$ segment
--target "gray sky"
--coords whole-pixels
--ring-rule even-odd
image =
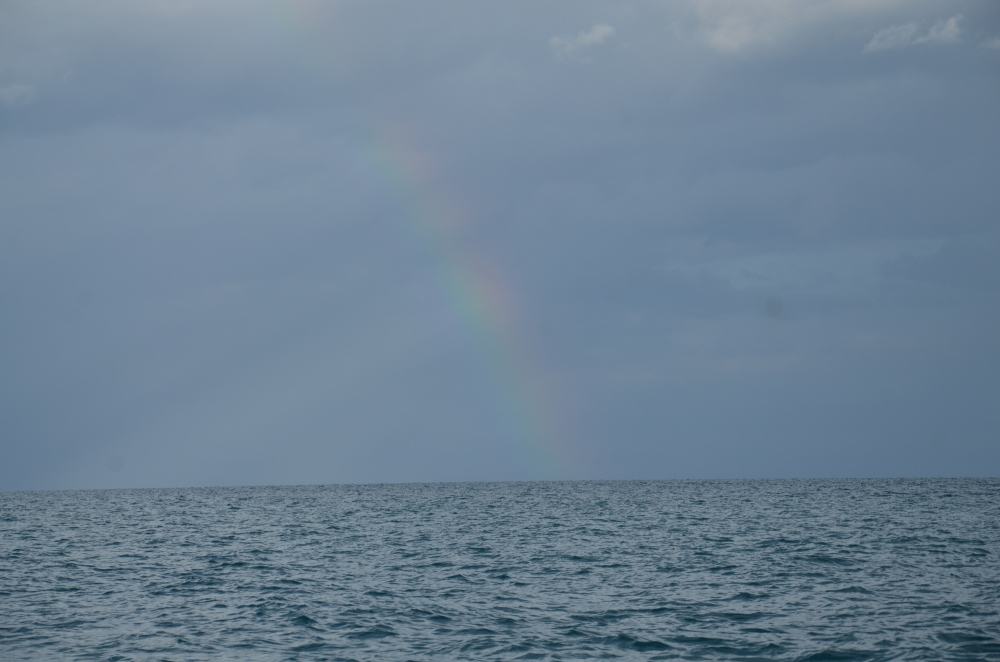
[[[0,489],[272,483],[567,478],[998,475],[1000,461],[1000,5],[992,0],[703,0],[608,2],[247,2],[5,0],[0,12]]]

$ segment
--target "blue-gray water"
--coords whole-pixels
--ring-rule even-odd
[[[847,480],[510,483],[0,493],[0,658],[199,659],[203,658],[464,659],[1000,659],[1000,480]]]

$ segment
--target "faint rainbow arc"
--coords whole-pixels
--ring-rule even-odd
[[[574,462],[565,443],[564,428],[552,383],[527,336],[525,325],[513,293],[500,273],[482,254],[462,241],[458,232],[470,221],[470,216],[460,203],[461,197],[446,191],[435,174],[436,166],[429,154],[418,150],[405,131],[398,127],[384,127],[376,130],[371,145],[371,160],[414,207],[411,220],[422,239],[437,252],[442,286],[448,293],[450,303],[476,333],[477,339],[490,354],[498,387],[506,393],[515,443],[533,455],[532,461],[546,464],[549,469],[557,471]]]

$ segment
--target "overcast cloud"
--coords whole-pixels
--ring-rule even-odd
[[[494,3],[424,2],[71,2],[7,0],[0,13],[0,489],[219,484],[556,478],[993,475],[1000,473],[1000,8],[994,0],[777,0]]]

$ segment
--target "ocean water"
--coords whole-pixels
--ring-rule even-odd
[[[1000,480],[833,480],[495,483],[0,493],[0,659],[544,659],[973,660],[1000,659]]]

